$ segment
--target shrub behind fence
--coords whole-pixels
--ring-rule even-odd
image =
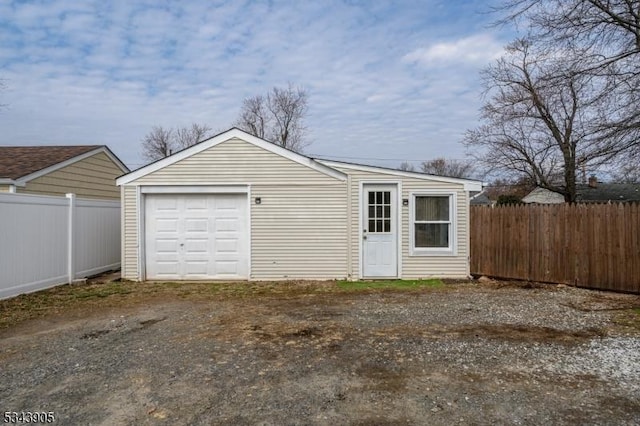
[[[568,284],[591,288],[640,293],[640,203],[614,203],[610,204],[566,204],[506,206],[494,208],[472,205],[470,226],[471,258],[471,270],[473,274],[545,282]]]

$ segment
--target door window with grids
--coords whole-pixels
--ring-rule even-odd
[[[368,222],[367,231],[370,233],[391,233],[391,195],[390,191],[368,191]]]
[[[412,238],[412,250],[413,254],[433,254],[437,253],[448,254],[453,252],[453,219],[454,215],[453,208],[453,195],[429,195],[415,194],[413,198],[413,223],[411,224]]]

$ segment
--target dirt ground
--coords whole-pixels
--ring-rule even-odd
[[[272,284],[267,291],[212,292],[195,290],[177,294],[174,287],[145,284],[145,296],[140,297],[133,282],[93,300],[86,296],[66,305],[63,311],[50,311],[11,324],[0,330],[0,411],[54,411],[58,425],[172,424],[259,424],[263,425],[474,424],[640,424],[640,296],[598,292],[566,287],[501,283],[448,284],[443,287],[406,291],[334,291],[331,283],[313,283],[291,292],[291,285]],[[16,306],[4,304],[7,315]]]

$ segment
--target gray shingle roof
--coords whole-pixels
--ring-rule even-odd
[[[603,183],[598,183],[595,188],[583,184],[577,185],[576,191],[577,193],[577,201],[587,202],[604,201],[640,201],[640,184]]]

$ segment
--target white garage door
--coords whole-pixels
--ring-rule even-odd
[[[207,279],[248,279],[248,214],[246,194],[150,194],[146,196],[145,221],[146,279],[176,279],[180,280]]]

